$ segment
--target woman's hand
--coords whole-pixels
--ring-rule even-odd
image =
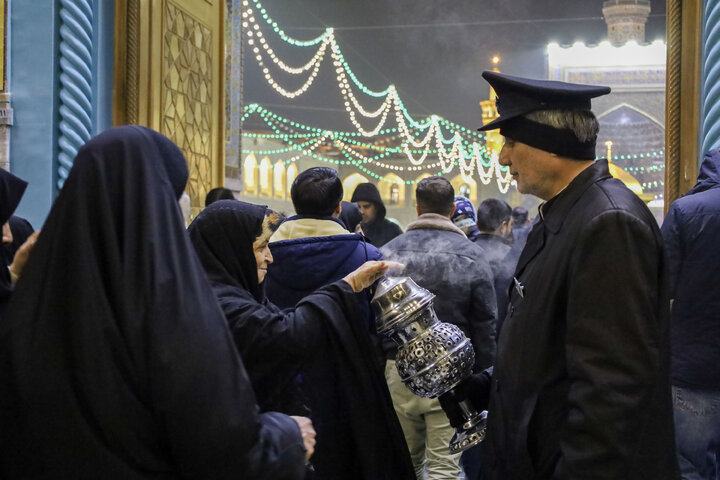
[[[302,435],[303,443],[306,450],[306,459],[310,459],[314,452],[314,447],[316,443],[315,436],[316,438],[316,433],[309,418],[297,416],[290,416],[297,423]]]
[[[354,292],[359,292],[367,288],[384,275],[388,270],[397,271],[402,271],[405,266],[397,262],[389,261],[368,261],[342,279],[351,286]]]
[[[12,275],[16,278],[20,276],[39,235],[40,231],[36,231],[28,237],[26,241],[21,245],[15,254],[13,261],[9,268]]]

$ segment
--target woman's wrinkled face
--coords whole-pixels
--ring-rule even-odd
[[[275,229],[279,219],[278,214],[272,213],[264,218],[261,234],[256,238],[253,244],[253,249],[257,267],[258,283],[262,283],[267,273],[268,265],[274,261],[269,246],[269,241]]]
[[[270,263],[272,263],[273,259],[269,246],[267,237],[265,240],[260,243],[256,241],[253,246],[257,267],[258,283],[262,283],[267,273],[267,268]]]

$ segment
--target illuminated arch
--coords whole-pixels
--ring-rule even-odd
[[[243,163],[244,189],[244,194],[257,195],[258,191],[257,172],[257,161],[254,155],[250,153],[246,158]]]
[[[288,166],[286,176],[286,196],[290,198],[290,190],[294,181],[298,174],[298,170],[297,165],[293,162]]]
[[[261,196],[272,196],[272,180],[271,163],[268,157],[264,157],[261,161],[259,169],[259,188]]]
[[[355,190],[358,185],[362,183],[366,183],[370,180],[358,173],[353,173],[347,177],[343,182],[343,189],[344,191],[343,200],[350,201]]]
[[[464,177],[460,174],[450,180],[450,182],[454,189],[456,195],[464,195],[469,199],[475,204],[477,204],[477,183],[473,178],[469,177]]]
[[[381,198],[386,205],[391,206],[404,206],[405,200],[405,181],[397,175],[392,173],[389,173],[379,181],[377,185]]]
[[[283,161],[279,160],[280,161],[276,162],[273,168],[273,184],[274,198],[285,199],[286,197],[285,179],[286,175],[285,168]]]

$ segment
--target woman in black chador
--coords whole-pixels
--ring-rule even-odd
[[[20,201],[27,186],[27,182],[0,168],[0,224],[3,229],[3,241],[6,236],[6,231],[10,231],[9,221]],[[0,323],[4,315],[4,311],[13,291],[9,267],[5,266],[12,264],[12,258],[8,257],[3,260],[0,264]],[[4,255],[0,252],[0,258]]]
[[[151,130],[133,125],[107,130],[80,149],[66,183],[52,209],[16,289],[0,331],[0,477],[8,479],[178,479],[183,478],[297,480],[305,475],[305,450],[297,421],[280,413],[258,414],[253,391],[224,319],[185,232],[178,202],[189,174],[183,155],[170,140]]]
[[[190,236],[225,315],[256,392],[261,410],[276,410],[291,414],[304,414],[310,406],[312,420],[317,432],[317,447],[312,459],[317,479],[328,480],[414,480],[415,476],[401,429],[394,411],[384,378],[377,366],[366,322],[360,313],[358,293],[369,286],[384,273],[391,262],[368,262],[342,280],[322,288],[300,301],[295,308],[282,311],[266,299],[262,283],[268,264],[273,261],[267,243],[279,219],[275,213],[265,207],[232,200],[224,200],[212,204],[201,213],[189,227]],[[327,379],[307,374],[307,366],[318,359],[334,366]],[[299,378],[303,381],[301,391],[297,387]]]

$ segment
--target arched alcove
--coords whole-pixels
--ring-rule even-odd
[[[276,162],[273,168],[273,184],[274,198],[285,199],[286,197],[286,191],[285,184],[286,176],[285,167],[283,161],[279,160],[280,161]]]
[[[288,166],[286,176],[286,194],[287,198],[290,198],[290,191],[293,183],[298,174],[298,170],[297,165],[293,162]]]
[[[637,180],[647,198],[663,198],[665,174],[665,129],[662,123],[649,114],[627,103],[623,103],[601,114],[598,118],[600,129],[597,140],[596,155],[600,158],[606,158],[609,150],[612,156],[611,162]]]
[[[465,178],[460,174],[451,179],[450,182],[454,189],[456,195],[462,195],[466,197],[471,200],[474,204],[478,204],[477,193],[477,183],[473,178],[469,177]]]
[[[245,159],[243,163],[244,191],[245,194],[252,195],[257,195],[258,191],[257,172],[257,161],[254,155],[250,154]]]
[[[272,197],[272,180],[271,163],[268,157],[264,157],[261,161],[259,169],[259,188],[261,196],[265,196]]]
[[[389,173],[379,181],[377,185],[381,198],[386,206],[404,206],[405,200],[405,184],[402,178],[395,174]]]
[[[343,189],[344,191],[343,200],[350,201],[355,190],[355,189],[359,184],[368,182],[368,179],[362,175],[358,173],[354,173],[346,177],[343,181]]]

